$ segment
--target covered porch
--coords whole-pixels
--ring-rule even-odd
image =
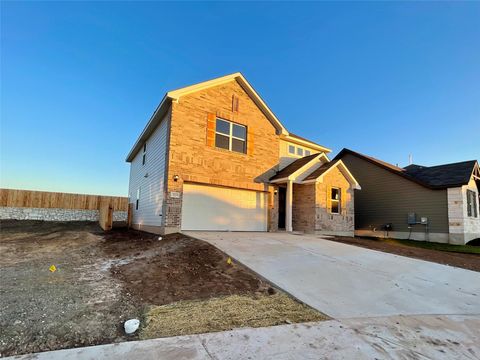
[[[278,228],[286,230],[287,232],[300,231],[311,233],[353,234],[354,216],[353,199],[355,190],[361,189],[359,184],[341,160],[331,162],[323,152],[298,159],[283,169],[270,179],[271,184],[277,186],[276,194],[278,198]]]

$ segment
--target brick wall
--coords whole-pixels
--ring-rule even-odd
[[[293,188],[292,211],[292,223],[294,231],[298,231],[313,232],[315,229],[315,184],[306,184],[304,185],[294,184]]]
[[[169,143],[166,207],[165,212],[165,232],[178,231],[181,225],[182,190],[184,181],[198,182],[263,191],[274,189],[261,182],[267,181],[274,173],[279,162],[279,140],[274,127],[236,81],[200,91],[181,97],[178,103],[172,103],[172,116]],[[247,126],[248,130],[247,142],[254,143],[253,149],[249,149],[248,154],[237,153],[215,148],[212,144],[207,144],[207,121],[210,114]],[[239,99],[239,112],[232,112],[232,94]],[[178,182],[173,180],[174,174],[179,176]],[[172,198],[172,192],[181,194],[176,194]],[[271,215],[272,222],[275,214]]]

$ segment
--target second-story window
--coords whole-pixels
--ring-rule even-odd
[[[143,165],[145,165],[146,161],[146,143],[144,143],[143,148],[142,164]]]
[[[215,146],[224,149],[241,153],[246,153],[246,142],[247,130],[245,126],[241,125],[225,120],[217,118],[216,121]]]

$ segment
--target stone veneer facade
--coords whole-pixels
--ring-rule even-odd
[[[23,220],[61,221],[99,221],[99,210],[68,209],[56,208],[35,208],[13,207],[0,207],[0,219]],[[113,221],[127,221],[127,211],[113,211]]]
[[[477,200],[477,217],[472,216],[468,216],[467,203],[467,190],[473,190],[477,195],[478,200],[478,190],[475,182],[472,178],[468,184],[461,187],[454,188],[450,188],[447,190],[448,204],[449,238],[449,243],[454,244],[464,244],[473,239],[480,238],[480,212],[479,207],[480,205]]]
[[[338,168],[334,168],[324,176],[322,183],[321,181],[314,184],[294,184],[293,193],[293,230],[313,233],[352,236],[354,235],[354,190],[348,181]],[[340,214],[332,214],[329,196],[332,187],[341,188],[341,209]]]
[[[279,161],[279,138],[274,127],[236,80],[228,83],[186,95],[181,97],[178,103],[172,102],[169,141],[167,148],[169,149],[166,175],[166,198],[163,214],[165,214],[163,232],[168,233],[180,231],[181,224],[183,182],[192,182],[269,192],[269,230],[276,230],[278,222],[278,203],[274,195],[274,187],[268,185],[267,181],[276,171]],[[247,154],[238,153],[216,148],[211,141],[209,122],[214,121],[215,116],[247,126]],[[232,111],[232,95],[239,99],[239,111]],[[178,181],[174,180],[174,175],[178,175]]]

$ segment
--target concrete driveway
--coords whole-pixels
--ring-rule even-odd
[[[305,303],[334,318],[339,319],[401,315],[436,314],[480,315],[480,273],[376,251],[325,240],[321,236],[280,233],[204,232],[187,232],[187,234],[211,243]]]

